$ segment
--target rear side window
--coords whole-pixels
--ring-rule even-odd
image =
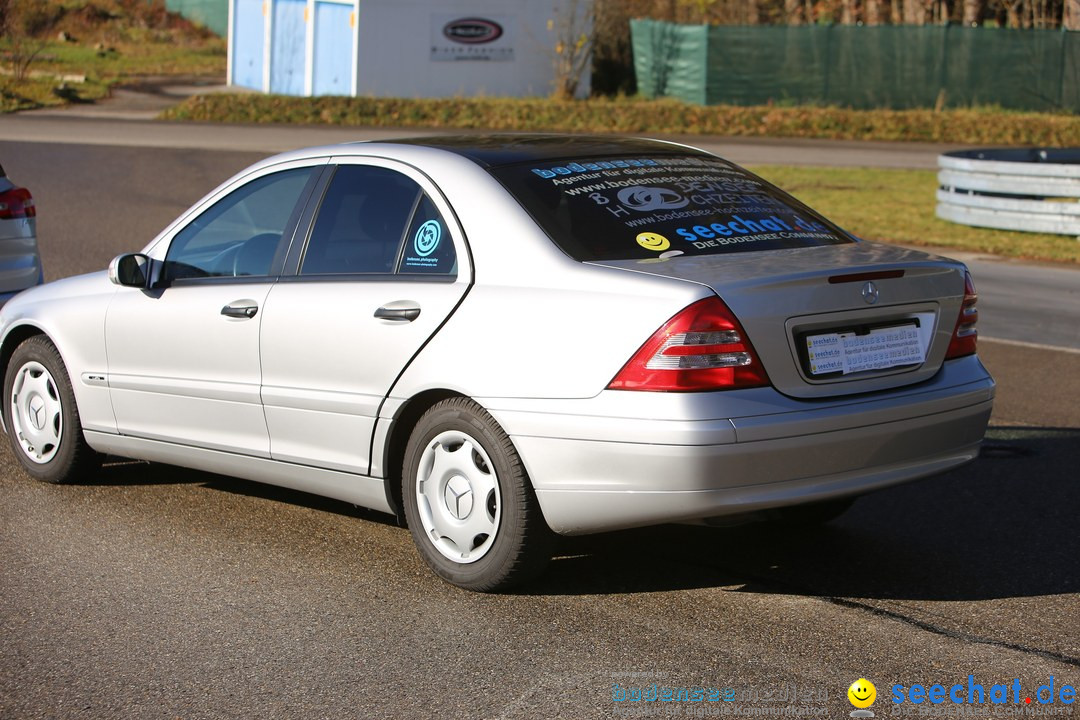
[[[554,241],[570,256],[580,261],[634,259],[796,248],[854,242],[851,238],[792,197],[748,171],[718,158],[691,155],[659,156],[644,157],[602,157],[520,164],[494,168],[490,172],[513,194]]]
[[[450,274],[456,270],[453,244],[441,215],[417,183],[401,173],[381,167],[360,165],[342,165],[336,170],[320,206],[300,268],[300,275],[421,273]]]

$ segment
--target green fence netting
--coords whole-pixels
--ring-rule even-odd
[[[176,12],[193,21],[202,24],[218,35],[225,36],[227,32],[228,20],[228,0],[166,0],[167,9]]]
[[[1053,30],[1021,30],[943,26],[724,26],[682,25],[650,20],[631,21],[635,71],[640,93],[650,97],[668,96],[699,104],[820,104],[859,108],[905,108],[945,106],[996,105],[1011,109],[1080,111],[1080,34]]]

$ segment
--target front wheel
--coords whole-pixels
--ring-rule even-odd
[[[72,388],[65,365],[54,345],[45,336],[34,336],[21,343],[13,353],[5,376],[3,392],[3,408],[9,437],[16,457],[26,472],[37,479],[52,483],[75,482],[93,473],[100,464],[100,456],[86,444]]]
[[[511,440],[485,410],[468,398],[452,398],[436,404],[421,417],[409,438],[402,473],[402,492],[407,522],[419,552],[431,569],[444,580],[466,589],[484,592],[504,590],[539,574],[550,559],[554,537],[546,525],[525,470]]]

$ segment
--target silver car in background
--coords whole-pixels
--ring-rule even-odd
[[[36,209],[32,195],[28,189],[18,186],[8,178],[2,167],[0,167],[0,305],[6,302],[18,292],[43,282],[43,276],[37,242]]]
[[[238,174],[198,202],[140,252],[116,257],[108,271],[58,281],[19,296],[0,311],[0,371],[3,375],[3,419],[17,458],[30,475],[56,483],[92,476],[105,453],[185,466],[313,492],[397,515],[409,527],[421,556],[440,577],[463,588],[500,590],[537,575],[550,557],[555,537],[672,522],[720,522],[765,516],[804,522],[829,520],[860,494],[949,470],[975,459],[990,415],[995,385],[976,355],[976,289],[961,262],[859,240],[756,175],[701,150],[658,141],[538,135],[434,138],[313,148],[272,157]]]

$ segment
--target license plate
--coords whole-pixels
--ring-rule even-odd
[[[925,351],[917,324],[907,324],[873,329],[861,335],[853,331],[811,335],[805,338],[811,375],[820,375],[836,373],[848,374],[857,372],[886,369],[905,365],[920,364],[925,360]]]

